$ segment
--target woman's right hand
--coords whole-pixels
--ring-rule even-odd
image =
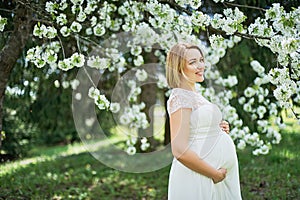
[[[214,183],[215,183],[215,184],[220,182],[224,180],[226,176],[227,170],[224,168],[220,168],[216,171],[218,171],[218,173],[216,173],[216,176],[212,178]]]

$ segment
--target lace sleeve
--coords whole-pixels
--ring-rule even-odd
[[[167,103],[167,109],[170,116],[173,112],[174,112],[181,108],[193,108],[191,101],[186,96],[180,95],[171,95]]]

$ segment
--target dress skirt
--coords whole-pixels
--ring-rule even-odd
[[[212,136],[204,138],[194,138],[190,140],[190,149],[197,153],[199,157],[205,161],[213,167],[217,169],[221,167],[227,169],[226,179],[216,184],[214,184],[213,180],[190,169],[185,166],[175,158],[173,160],[170,172],[168,194],[168,200],[240,200],[241,198],[239,180],[238,162],[234,143],[233,142],[229,135],[224,132],[220,132],[217,136]]]

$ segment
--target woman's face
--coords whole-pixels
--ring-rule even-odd
[[[194,83],[197,82],[203,82],[204,80],[204,75],[205,65],[203,56],[201,54],[198,49],[188,49],[187,51],[186,58],[187,60],[185,68],[183,70],[184,75],[185,73],[185,78],[190,82]]]

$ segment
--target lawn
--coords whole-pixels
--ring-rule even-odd
[[[30,152],[30,157],[20,160],[0,165],[0,199],[98,199],[102,200],[121,199],[139,200],[146,199],[162,200],[167,198],[167,191],[169,166],[154,172],[139,174],[121,172],[107,167],[94,158],[87,152],[82,144],[78,143],[73,145],[49,147],[41,147],[34,149]],[[298,124],[292,124],[284,131],[282,142],[278,145],[274,146],[269,155],[265,156],[254,156],[250,153],[250,149],[246,149],[238,152],[240,167],[241,186],[243,199],[268,199],[272,200],[279,199],[300,199],[300,158],[299,154],[300,150],[300,129]]]

